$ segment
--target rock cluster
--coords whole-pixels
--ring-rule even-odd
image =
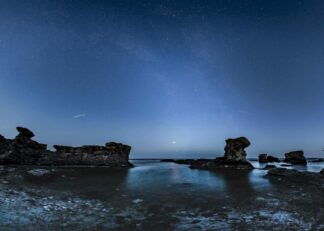
[[[49,151],[46,144],[41,144],[31,139],[34,135],[32,131],[22,127],[17,127],[18,135],[13,140],[7,139],[0,135],[0,164],[18,164],[41,165],[98,165],[119,167],[132,166],[129,162],[129,155],[131,148],[130,146],[119,143],[112,142],[108,143],[104,146],[88,145],[77,147],[54,145],[56,152]]]
[[[20,133],[12,140],[6,139],[2,141],[2,149],[0,155],[0,163],[3,162],[7,164],[35,164],[41,157],[46,150],[47,146],[46,144],[41,144],[31,139],[35,135],[31,131],[26,128],[21,127],[17,127],[17,131]]]
[[[114,166],[132,166],[129,162],[129,154],[132,147],[120,143],[110,142],[103,146],[91,145],[87,145],[79,147],[64,146],[54,145],[56,152],[54,152],[50,155],[45,156],[41,161],[46,164],[54,163],[56,165],[77,165]]]
[[[243,137],[238,137],[240,138],[232,139],[228,139],[226,140],[225,153],[223,157],[217,158],[213,160],[198,160],[193,162],[190,167],[192,168],[203,169],[218,169],[222,168],[235,169],[252,169],[254,168],[250,162],[246,160],[246,155],[245,148],[247,148],[250,144],[249,140],[247,138]]]
[[[266,154],[260,154],[259,157],[259,162],[261,163],[276,162],[280,162],[280,160],[276,157]]]
[[[295,151],[287,153],[285,153],[285,158],[284,162],[290,163],[293,164],[298,164],[305,165],[307,164],[306,157],[305,159],[303,151],[299,150],[301,151]]]

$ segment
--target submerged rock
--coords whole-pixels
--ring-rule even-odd
[[[274,169],[270,169],[265,177],[276,182],[285,182],[285,184],[294,184],[299,186],[299,187],[305,184],[315,186],[315,189],[320,191],[323,192],[324,188],[324,176],[322,172],[323,170],[319,172],[297,171],[296,169],[276,168],[272,168]]]
[[[231,169],[252,169],[254,168],[250,162],[246,160],[246,153],[244,149],[250,145],[250,143],[248,139],[244,137],[238,137],[240,138],[232,139],[227,139],[226,141],[226,145],[224,149],[225,153],[223,157],[217,158],[213,160],[198,160],[193,162],[190,167],[192,168],[203,169],[220,169],[224,168]]]
[[[305,159],[303,151],[299,150],[301,151],[295,151],[287,153],[285,153],[285,158],[284,162],[290,163],[293,164],[298,164],[305,165],[307,164],[306,157]]]
[[[272,176],[295,176],[300,174],[301,173],[294,169],[278,168],[273,168],[268,171],[267,175]]]
[[[263,168],[267,170],[268,169],[272,169],[277,167],[275,165],[271,165],[267,164],[267,165]]]
[[[111,142],[105,144],[105,146],[92,145],[88,145],[77,147],[54,145],[56,152],[49,151],[46,144],[41,144],[31,139],[35,134],[27,128],[17,127],[18,135],[12,140],[7,139],[0,135],[0,164],[16,164],[39,165],[98,165],[118,167],[129,167],[133,165],[129,161],[129,156],[131,148],[130,146],[119,143]]]
[[[46,169],[33,169],[26,172],[29,174],[35,176],[41,176],[46,175],[50,173],[50,171]]]

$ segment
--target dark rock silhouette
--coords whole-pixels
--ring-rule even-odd
[[[221,168],[236,169],[252,169],[254,168],[250,162],[246,160],[246,153],[244,149],[250,145],[250,143],[248,139],[244,137],[238,137],[240,138],[232,139],[228,139],[226,140],[225,153],[223,157],[217,158],[213,160],[198,160],[193,162],[190,167],[192,168],[203,169],[217,169]]]
[[[305,165],[307,164],[306,157],[305,159],[303,151],[299,150],[301,151],[295,151],[287,153],[285,153],[285,158],[284,162],[290,163],[292,164],[296,164]]]
[[[34,135],[32,131],[22,127],[17,127],[18,134],[13,140],[7,139],[0,135],[0,164],[15,164],[38,165],[98,165],[118,167],[128,167],[132,166],[129,162],[129,155],[131,148],[130,146],[119,143],[112,142],[108,143],[104,146],[91,145],[87,145],[79,147],[64,146],[54,145],[56,152],[49,151],[46,144],[41,144],[31,139]]]
[[[276,157],[274,157],[270,155],[266,154],[260,154],[259,157],[259,162],[261,163],[276,162],[280,162],[280,160]]]
[[[247,138],[243,137],[238,137],[240,138],[232,139],[227,139],[226,141],[226,145],[224,149],[225,150],[224,159],[230,161],[246,161],[246,153],[244,149],[248,147],[250,144],[249,140]]]
[[[21,127],[17,127],[17,131],[20,133],[12,140],[6,139],[6,147],[2,150],[2,154],[0,156],[0,163],[11,164],[36,164],[46,150],[47,146],[46,144],[41,144],[31,139],[35,135],[31,131],[26,128]]]
[[[27,137],[25,138],[32,139],[30,138],[34,137],[34,133],[28,129],[23,127],[18,127],[16,128],[19,133],[18,136]]]

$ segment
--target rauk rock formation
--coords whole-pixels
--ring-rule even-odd
[[[296,164],[305,165],[307,164],[306,157],[305,159],[303,151],[299,150],[301,151],[295,151],[287,153],[285,153],[285,158],[284,162],[290,163],[292,164]]]
[[[238,137],[240,138],[232,139],[228,139],[226,140],[225,153],[223,157],[220,157],[213,160],[198,160],[193,162],[190,167],[192,168],[205,169],[212,169],[210,170],[223,168],[234,169],[252,169],[254,168],[250,162],[246,160],[246,155],[245,148],[247,148],[250,144],[249,140],[247,138],[243,137]]]
[[[106,143],[105,146],[87,145],[79,147],[75,147],[54,145],[56,152],[49,151],[46,144],[41,144],[31,139],[35,135],[29,129],[21,127],[17,127],[18,135],[13,139],[7,139],[0,135],[0,164],[15,164],[38,165],[90,165],[101,166],[124,167],[128,167],[132,166],[129,162],[129,156],[131,148],[130,146],[114,142]]]

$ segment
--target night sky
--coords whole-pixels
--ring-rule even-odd
[[[17,125],[25,126],[34,131],[36,140],[50,144],[80,145],[85,144],[102,144],[112,140],[130,144],[133,148],[131,157],[212,157],[223,154],[224,140],[229,137],[246,136],[253,143],[247,150],[249,158],[264,152],[282,157],[285,152],[303,148],[307,156],[324,156],[324,53],[324,1],[245,0],[183,1],[79,1],[17,1],[1,1],[0,14],[0,133],[8,137],[15,137]]]

